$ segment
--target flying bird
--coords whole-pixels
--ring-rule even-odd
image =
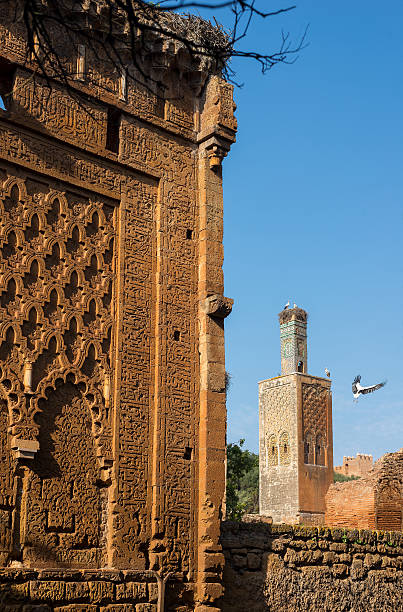
[[[286,305],[285,303],[284,310],[288,309],[290,305],[290,301],[288,301]]]
[[[327,377],[330,378],[330,371],[326,368],[325,367],[325,372]]]
[[[354,398],[357,400],[360,395],[365,394],[371,393],[385,386],[386,381],[384,381],[375,385],[364,387],[360,385],[361,376],[357,375],[354,380],[352,384],[352,390]]]

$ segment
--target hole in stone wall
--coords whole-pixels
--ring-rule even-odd
[[[192,447],[185,447],[184,454],[184,459],[186,460],[190,460],[192,459],[193,451]]]
[[[121,111],[113,107],[108,107],[107,122],[106,148],[110,151],[115,153],[119,153],[120,133]]]
[[[77,47],[77,60],[76,79],[82,81],[85,79],[86,69],[86,46],[80,43]]]
[[[187,229],[186,232],[186,239],[191,240],[193,237],[193,230],[189,229]]]
[[[173,337],[175,341],[179,341],[180,339],[180,331],[176,330],[175,329],[173,336]]]
[[[4,110],[8,110],[10,104],[14,81],[16,66],[12,63],[8,61],[3,58],[0,58],[0,108]]]

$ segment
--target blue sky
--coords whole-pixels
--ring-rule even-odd
[[[233,313],[226,321],[226,359],[232,382],[228,400],[228,441],[233,442],[244,436],[248,448],[257,452],[258,428],[258,381],[280,373],[279,329],[277,315],[288,298],[309,311],[308,368],[313,375],[322,375],[326,366],[332,371],[334,460],[339,465],[343,456],[363,452],[378,456],[403,446],[402,297],[403,188],[402,183],[403,86],[402,73],[403,51],[403,4],[396,0],[381,5],[373,1],[299,1],[294,12],[254,26],[243,46],[252,49],[275,49],[282,27],[297,37],[309,23],[309,45],[292,66],[279,66],[263,77],[255,65],[240,60],[233,64],[244,87],[235,91],[239,129],[238,139],[224,163],[225,243],[225,294],[235,300]],[[388,379],[387,387],[352,404],[351,381],[359,373],[365,385]],[[285,6],[284,2],[262,4],[276,8]],[[216,13],[217,20],[224,20],[224,13]]]

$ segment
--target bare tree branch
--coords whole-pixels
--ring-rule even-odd
[[[71,90],[78,78],[76,65],[72,61],[73,51],[81,41],[92,58],[102,57],[107,60],[111,74],[118,72],[157,95],[168,96],[160,68],[151,58],[156,41],[163,45],[168,41],[180,46],[187,53],[190,63],[209,65],[209,70],[221,75],[234,84],[236,75],[230,64],[233,58],[249,59],[259,64],[264,74],[278,64],[289,64],[295,61],[299,53],[306,45],[307,29],[294,45],[289,34],[282,32],[278,48],[272,52],[261,52],[243,47],[254,19],[272,19],[296,9],[294,5],[270,11],[261,10],[257,5],[257,0],[225,0],[214,2],[191,0],[162,0],[157,4],[144,0],[16,0],[14,4],[14,22],[22,28],[26,44],[25,66],[33,72],[34,77],[42,77],[50,89],[55,79]],[[191,10],[227,10],[232,16],[232,27],[228,32],[214,19],[216,25],[198,16],[180,12]],[[96,75],[87,73],[85,77],[89,84],[95,85]],[[0,5],[10,6],[10,0],[0,0]]]

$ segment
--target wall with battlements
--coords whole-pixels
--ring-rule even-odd
[[[334,469],[335,472],[346,476],[356,476],[361,477],[366,475],[372,469],[373,465],[373,457],[372,455],[357,453],[356,457],[352,456],[352,457],[343,456],[343,464],[340,466],[335,466]]]
[[[222,608],[224,612],[260,612],[272,610],[279,612],[292,612],[326,610],[337,612],[348,610],[366,610],[370,612],[394,612],[403,608],[403,534],[394,532],[335,529],[293,526],[226,522],[222,524],[221,540],[226,560],[224,576],[225,593]]]

